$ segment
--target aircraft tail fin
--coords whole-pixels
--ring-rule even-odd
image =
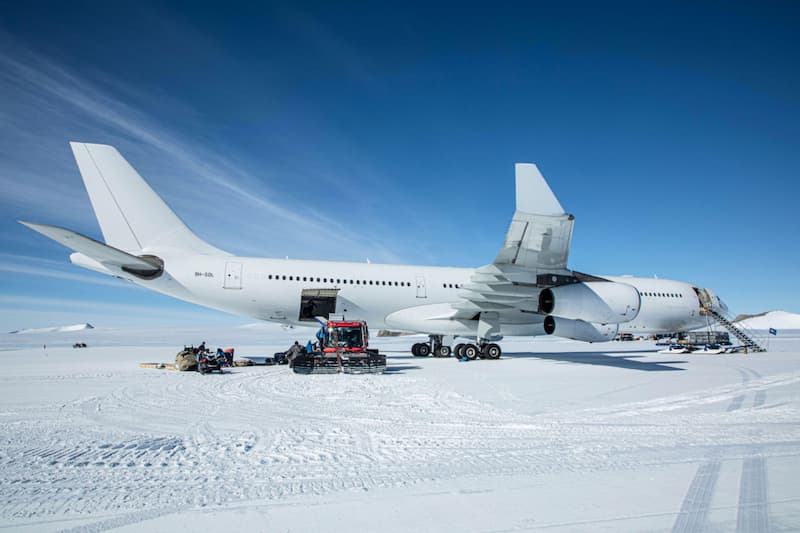
[[[106,244],[117,249],[137,253],[150,250],[168,248],[204,254],[215,254],[226,253],[207,243],[195,235],[121,155],[114,147],[107,145],[72,142],[70,144],[103,235]]]
[[[515,167],[516,181],[516,194],[517,210],[523,212],[542,215],[564,215],[564,210],[536,165],[528,163],[517,163]]]

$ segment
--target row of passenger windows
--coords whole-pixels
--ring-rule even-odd
[[[458,289],[462,287],[461,286],[460,284],[447,283],[443,283],[443,288],[454,288]]]
[[[384,281],[349,279],[318,277],[283,275],[274,275],[270,274],[267,279],[274,280],[281,280],[310,282],[333,283],[341,285],[347,284],[364,285],[395,286],[404,286],[409,287],[413,284],[409,282],[401,281]]]
[[[670,293],[650,292],[640,292],[640,296],[658,297],[679,298],[683,298],[683,294],[677,293]]]

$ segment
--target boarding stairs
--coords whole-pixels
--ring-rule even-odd
[[[748,329],[740,324],[734,324],[730,317],[725,315],[721,309],[714,309],[710,307],[703,307],[700,312],[705,311],[706,315],[712,318],[723,327],[731,334],[736,337],[749,352],[767,352],[766,343],[763,337]]]

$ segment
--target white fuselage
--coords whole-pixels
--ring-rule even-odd
[[[373,329],[386,328],[386,317],[398,311],[414,307],[459,302],[460,287],[469,282],[475,269],[461,268],[399,265],[198,255],[163,255],[165,259],[165,274],[154,281],[132,280],[139,284],[180,299],[239,315],[283,323],[309,325],[309,321],[300,321],[301,293],[304,289],[338,289],[336,312],[352,319],[366,320]],[[609,280],[633,285],[641,295],[640,311],[634,320],[620,324],[620,331],[642,334],[685,330],[705,326],[705,318],[699,314],[700,304],[691,284],[671,280],[627,277],[605,277]],[[542,335],[542,315],[520,315],[519,323],[502,325],[501,335]]]

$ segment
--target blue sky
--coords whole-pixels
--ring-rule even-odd
[[[575,3],[563,8],[533,3],[298,3],[3,2],[0,6],[0,273],[0,331],[84,322],[107,327],[126,325],[232,324],[251,321],[178,302],[68,264],[68,251],[15,223],[19,219],[62,225],[98,238],[100,234],[67,143],[71,140],[114,144],[195,231],[211,243],[235,253],[261,256],[465,266],[491,263],[504,236],[514,205],[513,163],[536,161],[565,209],[577,216],[569,267],[588,273],[654,276],[684,280],[713,288],[736,313],[781,309],[800,313],[798,185],[800,150],[800,10],[793,3]]]

